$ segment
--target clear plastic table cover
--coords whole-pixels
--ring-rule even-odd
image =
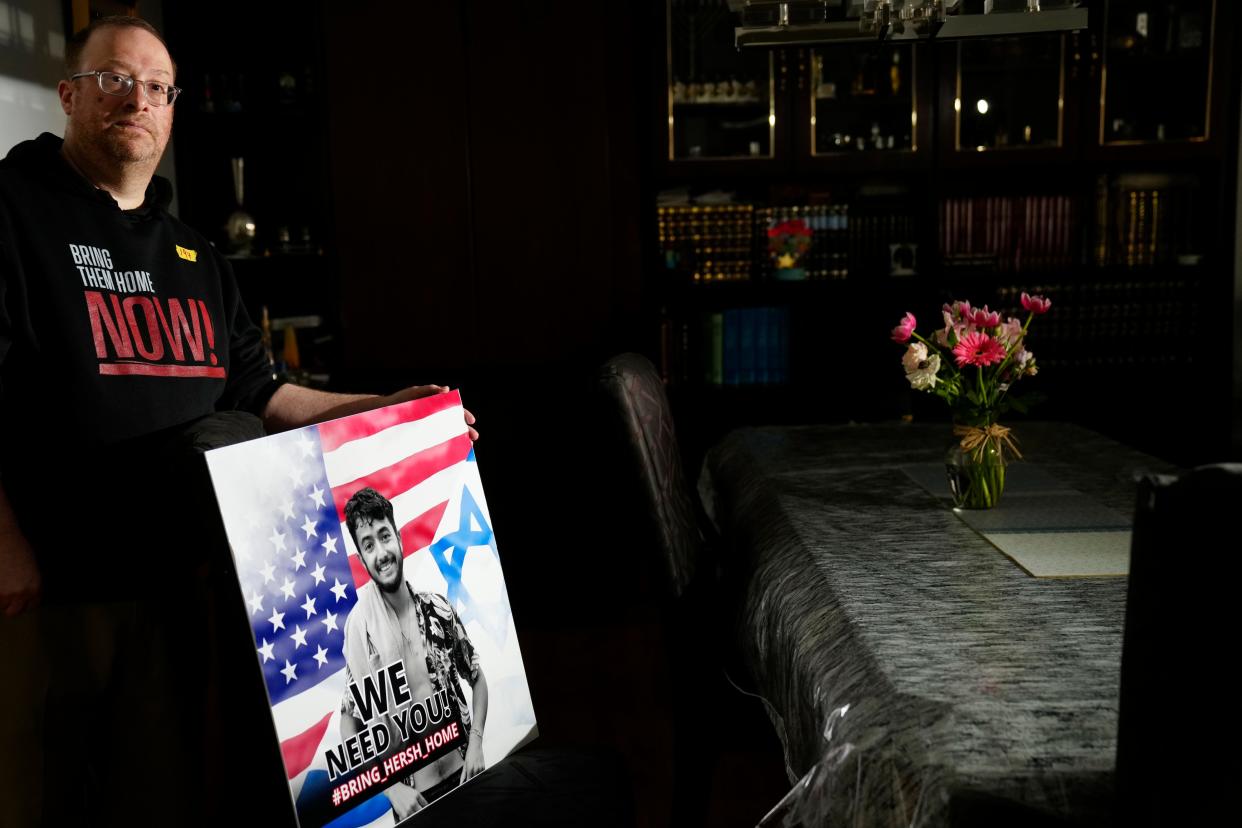
[[[741,650],[784,746],[787,771],[795,785],[764,825],[946,826],[967,808],[1030,808],[1080,819],[1106,819],[1111,805],[1126,580],[1120,578],[1032,579],[901,471],[904,464],[941,460],[952,438],[948,425],[885,425],[746,429],[734,432],[708,454],[699,483],[700,494],[725,543],[726,565],[746,581],[738,628]],[[1110,510],[1132,517],[1136,473],[1171,468],[1088,430],[1064,424],[1028,423],[1015,427],[1027,461]]]

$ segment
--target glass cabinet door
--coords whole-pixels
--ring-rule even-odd
[[[774,158],[776,120],[773,52],[769,50],[738,50],[734,44],[734,28],[738,20],[725,0],[668,0],[668,149],[670,161],[705,159]]]
[[[957,47],[957,85],[954,99],[955,147],[957,151],[976,151],[1062,147],[1064,142],[1065,35],[1055,34],[1017,38],[961,41]]]
[[[1209,136],[1209,110],[1215,5],[1214,0],[1181,0],[1156,2],[1152,0],[1109,0],[1106,7],[1101,86],[1099,140],[1101,145],[1206,140]]]
[[[917,110],[915,50],[911,44],[851,44],[811,50],[811,155],[816,156],[840,153],[917,150]]]

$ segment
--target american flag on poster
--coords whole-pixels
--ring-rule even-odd
[[[490,518],[458,392],[448,392],[210,452],[207,459],[250,620],[256,658],[262,671],[293,799],[301,825],[357,826],[394,824],[394,815],[380,783],[331,803],[328,753],[341,748],[341,703],[347,692],[344,625],[361,597],[375,588],[344,522],[345,503],[359,490],[370,486],[391,501],[402,548],[404,577],[413,590],[444,596],[468,634],[486,676],[490,696],[482,749],[488,767],[536,734],[535,720]]]

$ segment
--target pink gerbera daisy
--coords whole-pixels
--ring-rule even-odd
[[[953,350],[959,368],[969,365],[973,365],[985,367],[1003,361],[1006,355],[1006,350],[996,339],[982,332],[972,332],[965,335]]]

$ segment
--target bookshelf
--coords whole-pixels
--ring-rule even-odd
[[[1231,4],[1197,0],[1172,4],[1103,0],[1089,3],[1090,27],[1082,32],[1003,40],[779,48],[763,52],[774,68],[772,154],[761,159],[688,159],[655,145],[658,202],[653,211],[648,297],[661,322],[661,360],[674,402],[699,419],[704,446],[735,425],[777,422],[943,415],[906,390],[885,337],[904,311],[933,319],[944,301],[959,297],[1017,314],[1022,290],[1051,295],[1055,308],[1031,342],[1044,369],[1039,388],[1048,398],[1031,416],[1073,420],[1177,462],[1200,462],[1228,451],[1238,84],[1229,50],[1218,47],[1237,38],[1238,17]],[[751,383],[739,346],[716,330],[738,308],[768,315],[745,340],[759,342],[776,319],[778,371]],[[813,236],[800,281],[784,281],[765,244],[767,229],[788,219],[802,220]],[[662,33],[666,55],[688,49],[678,17],[704,4],[674,0],[664,3],[670,28]],[[1190,445],[1171,425],[1189,416],[1203,438]],[[728,35],[701,25],[693,28],[701,39]],[[1196,388],[1190,415],[1179,389]]]

